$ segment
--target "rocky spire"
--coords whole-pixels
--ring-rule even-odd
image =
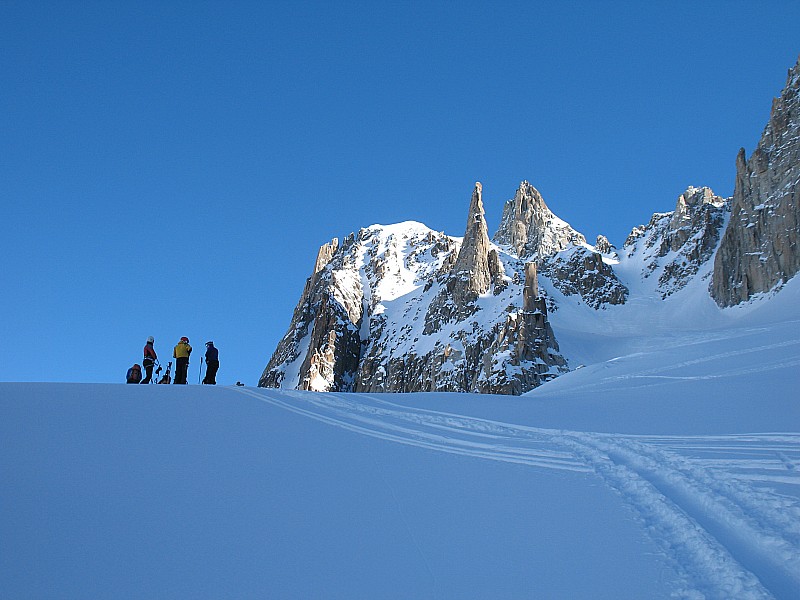
[[[730,220],[715,258],[713,279],[710,290],[713,298],[721,306],[731,306],[747,300],[755,294],[769,291],[794,276],[800,269],[800,58],[797,63],[789,72],[786,86],[780,97],[773,101],[771,115],[757,148],[748,161],[742,148],[736,162],[737,173]]]
[[[681,252],[692,240],[694,248],[691,258],[693,262],[704,262],[712,256],[720,236],[719,232],[722,214],[721,210],[724,206],[726,201],[722,198],[714,194],[710,188],[689,186],[678,198],[675,209],[664,232],[659,256],[665,256],[670,252]]]
[[[447,275],[445,285],[429,307],[425,318],[426,326],[424,332],[427,335],[438,331],[441,326],[452,319],[462,320],[477,311],[475,303],[478,296],[487,293],[494,283],[496,294],[505,287],[503,267],[496,250],[492,245],[489,239],[482,198],[482,184],[477,182],[472,195],[466,229],[460,249],[451,270]]]
[[[483,355],[482,365],[473,388],[485,393],[508,394],[520,395],[568,370],[567,364],[561,353],[547,316],[546,300],[539,295],[536,262],[529,262],[524,265],[523,305],[521,310],[508,312],[504,324],[495,327],[493,340]],[[497,356],[505,357],[505,368],[498,368]]]
[[[482,199],[482,183],[476,182],[472,195],[464,238],[453,269],[453,273],[457,278],[456,290],[460,292],[459,296],[483,294],[488,290],[491,284],[492,277],[489,260],[490,244]]]
[[[606,236],[601,234],[596,237],[595,247],[596,251],[602,254],[610,254],[614,252],[615,248],[610,242]]]
[[[536,302],[539,298],[538,287],[537,270],[536,263],[530,262],[525,265],[525,279],[523,291],[523,310],[526,312],[534,312]]]
[[[338,238],[333,238],[331,242],[327,244],[323,244],[320,248],[316,259],[312,277],[320,271],[330,262],[338,247],[339,242]]]
[[[585,244],[585,237],[576,231],[567,223],[555,216],[546,205],[540,193],[528,181],[522,181],[514,198],[507,201],[504,207],[500,226],[492,239],[496,244],[508,247],[520,258],[534,258],[552,255],[566,248],[571,244]]]

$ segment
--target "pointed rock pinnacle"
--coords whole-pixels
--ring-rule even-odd
[[[476,183],[471,200],[466,229],[461,247],[452,272],[460,277],[461,283],[457,286],[461,293],[483,294],[489,289],[492,279],[489,262],[489,254],[490,244],[482,199],[482,187],[481,183]]]

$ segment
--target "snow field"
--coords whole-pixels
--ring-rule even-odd
[[[800,319],[797,315],[800,283],[793,281],[774,297],[729,311],[716,311],[702,323],[676,320],[666,325],[644,304],[625,313],[608,310],[607,336],[590,323],[581,306],[559,308],[564,343],[593,361],[520,397],[447,394],[365,395],[226,387],[47,384],[0,384],[0,597],[386,598],[768,598],[800,598]],[[657,306],[673,315],[680,314],[678,300],[667,300]]]

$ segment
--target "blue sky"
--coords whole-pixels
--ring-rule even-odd
[[[0,6],[0,180],[2,256],[0,381],[123,381],[126,368],[140,360],[145,337],[153,334],[160,357],[167,358],[180,336],[187,335],[199,353],[208,338],[220,347],[219,383],[255,383],[284,331],[321,244],[372,224],[416,220],[452,235],[463,235],[473,182],[482,181],[490,231],[496,229],[503,204],[525,178],[539,189],[554,212],[592,239],[601,232],[619,246],[632,227],[648,221],[652,212],[672,210],[677,196],[689,185],[708,185],[723,197],[733,193],[735,155],[741,146],[752,152],[769,117],[770,105],[800,53],[800,2],[593,2],[525,3],[240,2],[3,2]],[[189,380],[196,382],[199,360],[193,360]]]

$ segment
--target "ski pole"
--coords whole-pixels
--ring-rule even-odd
[[[199,369],[198,380],[198,384],[202,383],[201,382],[201,379],[203,367],[203,357],[201,357],[200,370]]]

